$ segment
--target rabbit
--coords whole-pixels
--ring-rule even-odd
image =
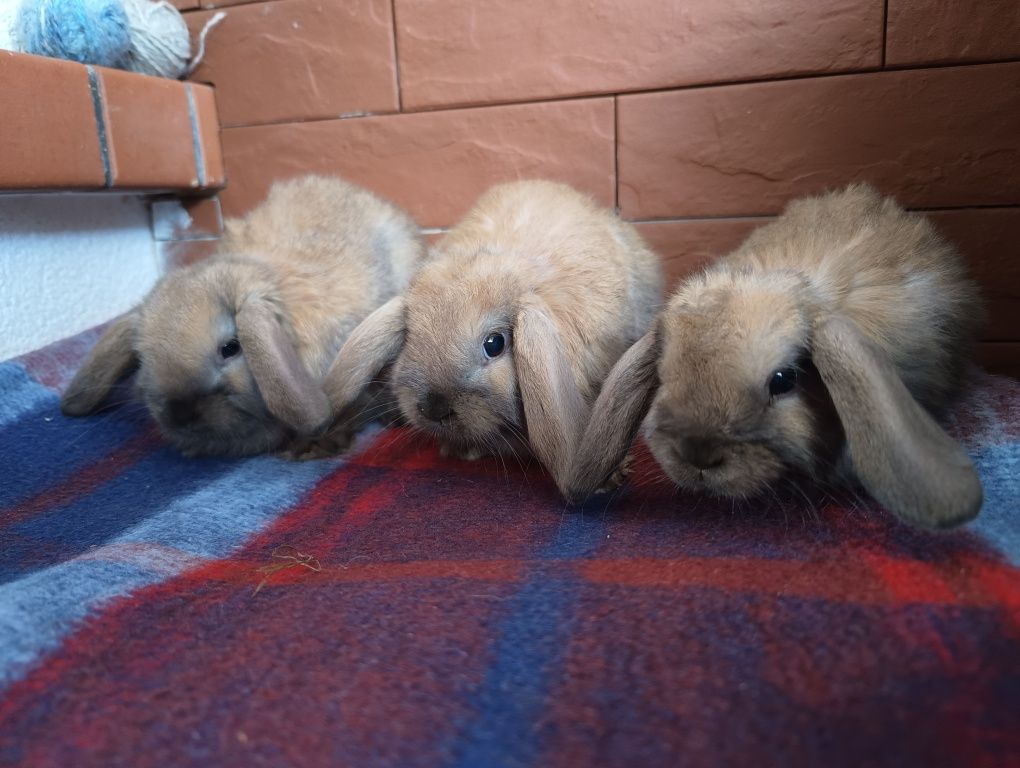
[[[751,497],[788,475],[805,475],[823,484],[862,487],[899,518],[922,527],[943,529],[976,517],[982,503],[982,487],[970,458],[936,423],[962,385],[970,349],[982,317],[980,299],[957,254],[924,217],[907,212],[869,186],[860,184],[790,203],[780,217],[752,233],[737,250],[681,284],[649,331],[616,363],[595,404],[568,479],[568,497],[575,502],[585,498],[618,469],[642,422],[646,444],[672,481],[684,488],[725,497]]]
[[[242,219],[228,220],[216,253],[207,260],[165,275],[139,305],[110,325],[64,392],[61,405],[65,415],[80,416],[96,412],[116,382],[137,368],[136,387],[163,434],[186,455],[246,455],[264,452],[297,450],[293,457],[311,457],[344,449],[358,423],[334,419],[321,382],[341,345],[361,320],[405,288],[427,252],[417,226],[403,211],[363,189],[338,178],[310,176],[274,184],[265,201]],[[369,392],[357,408],[368,408],[377,392]],[[329,433],[319,434],[331,420],[337,423]]]
[[[485,192],[464,219],[443,236],[404,294],[378,308],[351,334],[326,378],[325,389],[333,407],[342,410],[386,367],[400,412],[411,426],[437,437],[443,454],[469,459],[521,449],[534,455],[560,484],[563,480],[588,410],[613,363],[645,330],[661,304],[663,276],[659,259],[643,242],[634,228],[568,185],[532,179],[498,185]]]

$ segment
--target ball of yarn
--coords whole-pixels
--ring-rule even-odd
[[[181,78],[187,73],[190,50],[189,30],[180,12],[167,1],[153,2],[149,0],[123,0],[123,7],[129,24],[131,44],[123,65],[128,70],[146,74],[172,78]]]
[[[119,0],[24,0],[17,18],[15,36],[22,50],[28,53],[65,59],[87,64],[106,66],[120,66],[127,56],[131,46],[128,18]]]

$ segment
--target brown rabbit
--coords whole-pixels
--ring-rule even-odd
[[[242,455],[291,447],[329,421],[331,410],[320,383],[338,350],[355,326],[377,307],[405,289],[425,252],[416,224],[400,210],[363,189],[339,179],[311,176],[274,185],[265,202],[243,219],[230,221],[215,257],[164,276],[138,308],[112,323],[63,395],[62,408],[67,415],[86,415],[98,409],[115,382],[137,367],[140,393],[165,435],[186,453]],[[355,423],[341,424],[329,435],[329,442],[341,449]]]
[[[441,240],[428,264],[416,275],[405,295],[395,298],[368,317],[346,342],[326,379],[326,390],[335,408],[344,411],[384,367],[392,363],[391,382],[401,412],[412,425],[437,437],[445,450],[469,458],[510,448],[521,439],[561,484],[569,464],[588,409],[616,358],[645,331],[661,302],[662,279],[660,263],[631,226],[568,186],[545,181],[523,181],[494,187],[481,197],[471,212]]]
[[[600,393],[571,474],[568,493],[575,501],[592,492],[617,468],[644,417],[644,437],[657,460],[677,485],[722,496],[741,497],[755,495],[793,469],[824,482],[858,482],[893,513],[917,525],[946,528],[976,516],[983,500],[979,479],[967,455],[935,422],[960,386],[981,312],[977,293],[955,252],[923,217],[907,213],[866,185],[856,185],[839,192],[793,202],[776,221],[755,231],[738,250],[682,284],[650,331],[620,359]]]

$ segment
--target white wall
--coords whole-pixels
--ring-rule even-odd
[[[24,353],[106,321],[132,307],[147,293],[164,268],[153,240],[145,201],[139,197],[107,194],[75,195],[54,194],[0,196],[0,361]]]

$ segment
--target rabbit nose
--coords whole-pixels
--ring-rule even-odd
[[[724,456],[722,448],[718,442],[710,438],[700,437],[681,438],[680,447],[681,454],[686,461],[696,468],[702,470],[715,468],[723,464]]]
[[[168,401],[166,409],[167,417],[171,424],[178,427],[187,425],[195,421],[198,416],[197,404],[194,398],[176,398]]]
[[[430,392],[423,399],[419,401],[418,408],[421,414],[431,421],[441,422],[452,417],[454,413],[450,400],[446,396],[442,394]]]

